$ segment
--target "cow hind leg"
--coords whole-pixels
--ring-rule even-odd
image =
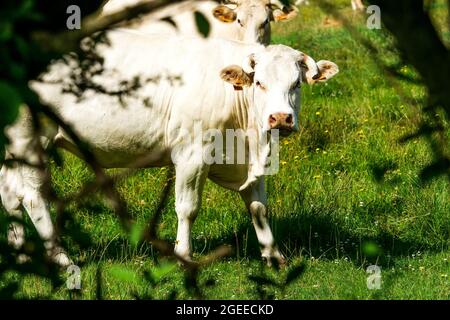
[[[3,206],[10,215],[18,220],[22,220],[22,209],[26,210],[39,235],[44,242],[44,245],[50,258],[63,267],[72,264],[64,251],[56,244],[55,232],[45,200],[41,194],[40,189],[42,186],[42,177],[43,173],[40,169],[20,164],[14,164],[13,167],[9,167],[3,166],[1,173],[1,181],[0,194]],[[19,222],[15,221],[10,224],[8,231],[8,243],[19,250],[25,241],[23,225]],[[20,256],[18,261],[23,261],[24,256]]]
[[[12,163],[8,166],[4,165],[1,170],[0,177],[0,194],[3,206],[9,214],[18,219],[22,218],[22,209],[26,210],[38,233],[44,242],[44,245],[50,258],[60,265],[65,266],[69,265],[70,261],[65,253],[56,243],[56,237],[55,230],[52,223],[46,201],[41,193],[41,189],[44,183],[45,171],[37,165],[40,161],[39,153],[37,152],[39,145],[43,140],[36,138],[31,123],[31,118],[26,108],[22,108],[20,115],[15,124],[8,128],[5,132],[11,142],[7,147],[6,154],[6,159]],[[9,228],[8,237],[10,244],[17,248],[23,245],[24,241],[24,233],[23,226],[14,221]],[[18,161],[14,163],[14,159],[22,159],[28,162],[27,164]],[[52,137],[48,136],[47,141]]]
[[[17,174],[17,170],[11,169],[3,166],[0,171],[0,196],[1,202],[4,208],[11,217],[15,218],[16,221],[12,221],[8,229],[8,243],[14,248],[18,250],[22,247],[25,241],[24,236],[24,230],[23,225],[18,221],[22,220],[22,212],[21,201],[18,196],[16,190],[16,185],[19,180]]]
[[[282,266],[286,264],[286,260],[277,247],[268,221],[267,212],[266,199],[263,179],[255,186],[253,186],[241,192],[241,195],[251,216],[253,226],[254,226],[258,241],[261,248],[261,256],[270,267],[274,261],[278,264]]]
[[[71,264],[71,262],[62,248],[57,245],[55,231],[47,204],[40,191],[42,186],[43,176],[44,173],[38,169],[24,166],[22,169],[22,174],[24,193],[22,203],[23,206],[29,215],[40,237],[44,242],[45,247],[49,256],[53,261],[61,266],[67,266]]]

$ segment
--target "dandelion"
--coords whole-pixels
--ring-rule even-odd
[[[315,151],[318,152],[320,151],[320,148],[316,148]]]
[[[315,175],[314,174],[313,179],[320,179],[321,177],[321,175]]]
[[[282,160],[280,161],[281,165],[286,165],[287,163],[287,161]]]
[[[316,116],[320,116],[321,114],[320,110],[319,112],[318,110],[315,114]]]

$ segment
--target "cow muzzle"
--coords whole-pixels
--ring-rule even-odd
[[[269,116],[269,121],[268,119],[270,129],[278,129],[280,133],[280,135],[285,136],[287,136],[293,132],[294,125],[293,116],[292,114],[284,113],[274,113]]]

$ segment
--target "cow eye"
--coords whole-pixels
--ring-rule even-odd
[[[261,89],[265,90],[264,84],[263,86],[260,81],[256,81],[255,83],[257,87],[261,88]]]
[[[243,27],[242,21],[239,19],[237,19],[238,24],[242,27]]]

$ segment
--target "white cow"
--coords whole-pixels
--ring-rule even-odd
[[[284,258],[277,248],[267,220],[266,199],[263,173],[260,169],[267,155],[269,143],[261,142],[263,134],[275,128],[287,134],[297,129],[301,82],[313,83],[330,79],[338,72],[337,65],[327,60],[316,62],[304,53],[283,45],[247,44],[219,39],[185,38],[141,35],[118,30],[108,32],[113,47],[104,47],[99,52],[105,56],[105,72],[95,77],[95,81],[111,88],[119,87],[121,80],[137,77],[160,80],[147,82],[135,92],[123,98],[124,107],[117,97],[86,90],[84,100],[80,101],[70,93],[62,93],[63,83],[55,84],[52,80],[68,80],[69,67],[56,62],[44,77],[44,82],[34,82],[30,85],[39,95],[42,101],[50,105],[75,131],[88,144],[103,167],[127,167],[142,156],[153,155],[147,167],[174,165],[176,174],[175,191],[178,222],[175,251],[188,260],[191,255],[191,228],[200,207],[202,189],[207,178],[224,187],[240,192],[250,213],[262,251],[262,256],[269,261],[273,258],[283,264]],[[45,201],[41,194],[42,174],[38,168],[18,163],[12,167],[3,167],[1,171],[0,193],[4,207],[11,215],[21,218],[21,207],[25,208],[53,258],[62,265],[69,263],[69,258],[55,245],[54,230]],[[213,145],[212,140],[198,143],[199,129],[203,132],[214,130],[224,134],[227,129],[255,130],[257,137],[247,141],[245,163],[224,164],[219,162],[205,163],[204,150]],[[7,149],[7,159],[24,158],[32,163],[36,162],[36,146],[39,141],[32,134],[30,118],[24,110],[18,121],[5,131],[11,142]],[[63,130],[49,127],[40,141],[53,143],[77,154],[76,148]],[[9,237],[12,244],[19,248],[23,243],[23,229],[17,223],[10,228]],[[248,155],[254,151],[256,155],[252,160]]]
[[[289,20],[296,16],[298,10],[294,7],[285,7],[279,0],[232,0],[222,4],[209,0],[196,1],[192,0],[179,3],[175,3],[155,12],[143,15],[136,20],[126,28],[146,33],[194,36],[200,36],[193,12],[200,12],[208,19],[210,27],[209,37],[242,41],[250,43],[262,43],[266,45],[270,43],[270,21],[284,21]],[[110,0],[103,6],[102,15],[111,14],[129,6],[150,0]]]

